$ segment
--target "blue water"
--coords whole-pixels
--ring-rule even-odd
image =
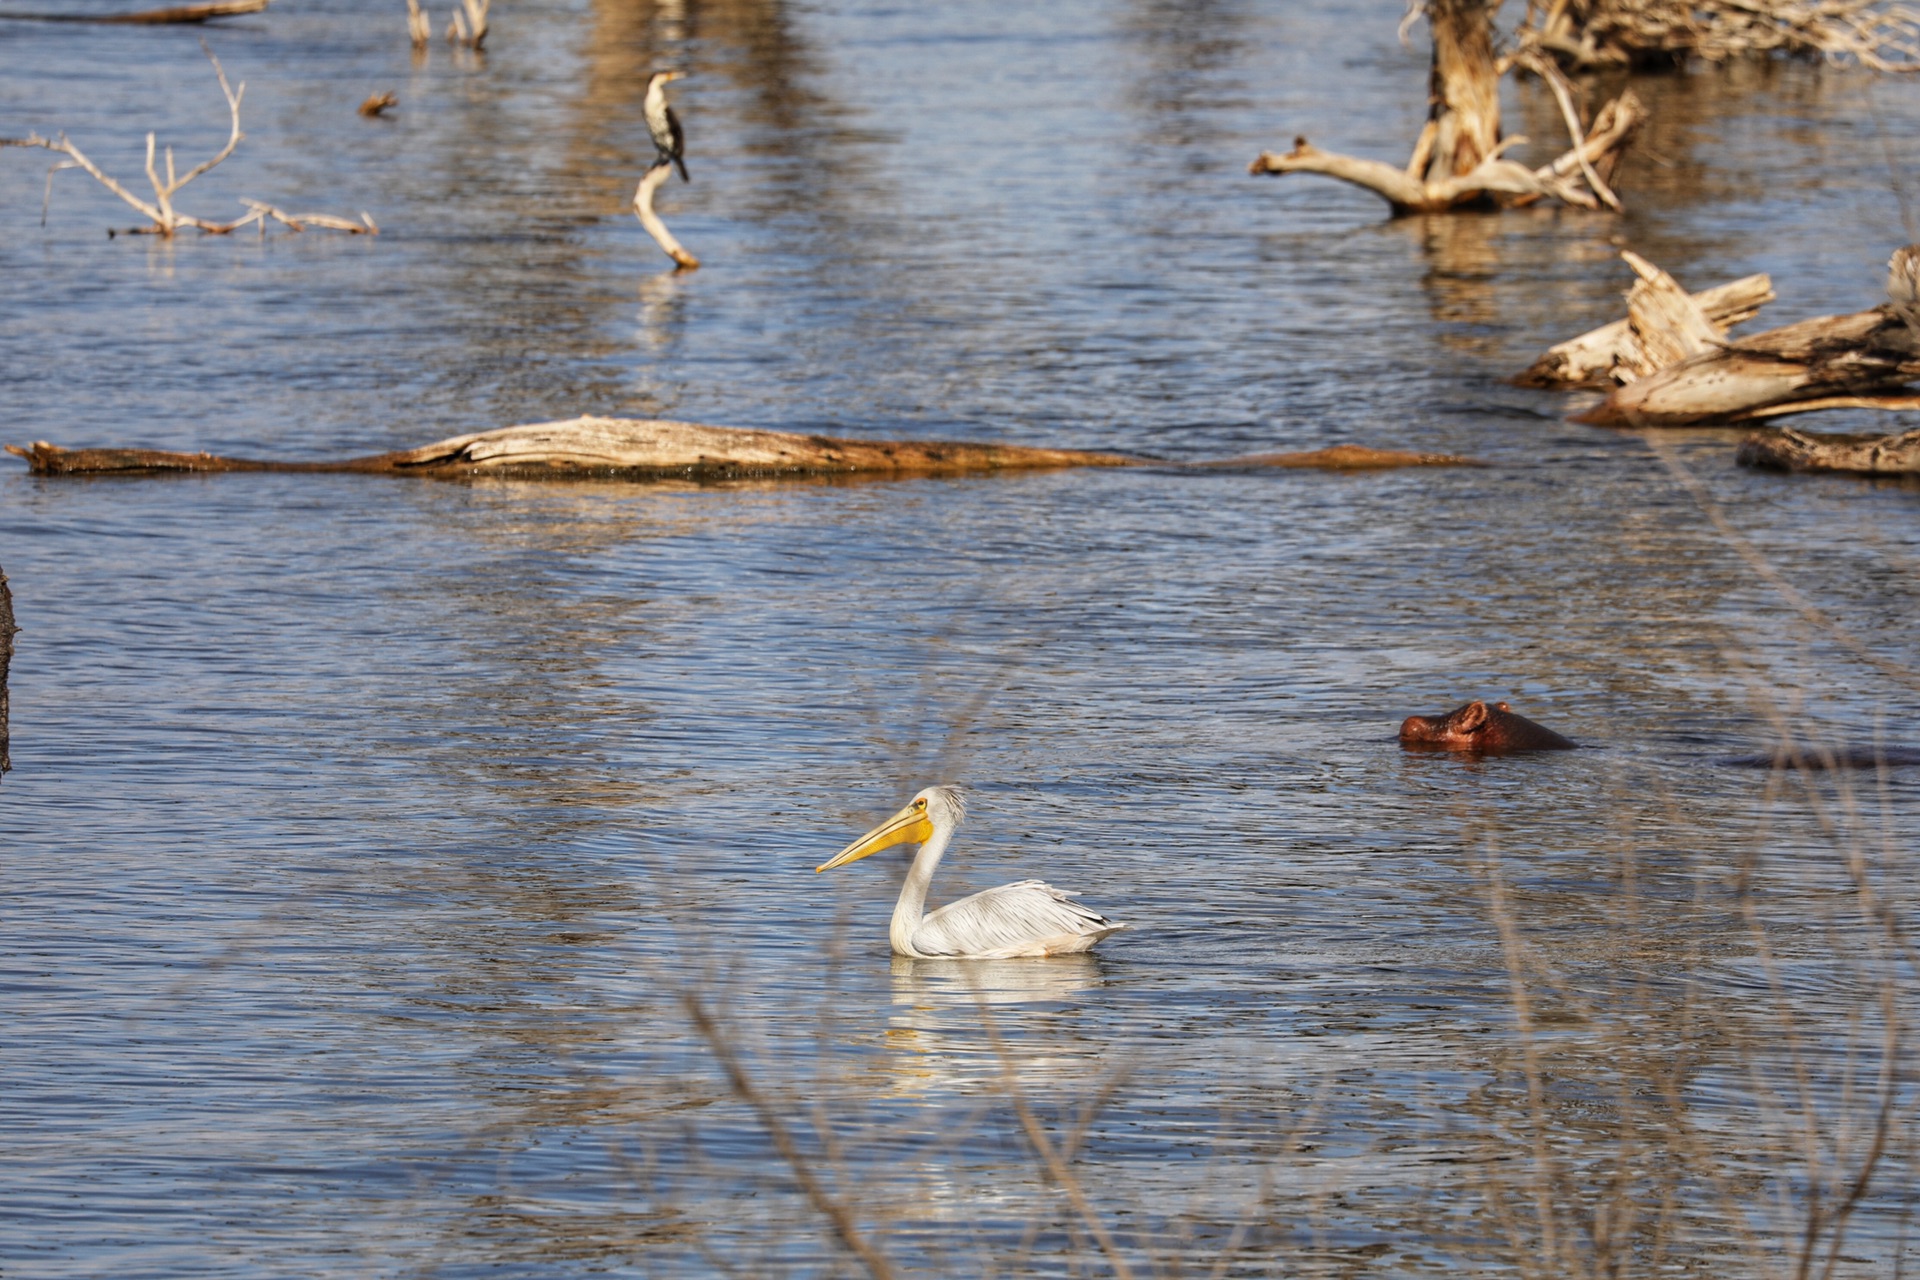
[[[1920,705],[1920,506],[1911,487],[1739,470],[1733,432],[1607,433],[1562,421],[1573,400],[1504,384],[1544,346],[1617,316],[1628,244],[1696,288],[1764,269],[1780,294],[1763,324],[1872,305],[1919,155],[1920,85],[1792,64],[1639,81],[1656,117],[1619,176],[1626,216],[1545,210],[1390,223],[1376,198],[1312,178],[1251,179],[1245,163],[1292,138],[1398,161],[1425,114],[1423,55],[1394,41],[1400,7],[1131,3],[893,7],[746,3],[503,5],[482,58],[436,43],[416,61],[388,4],[275,9],[203,32],[0,23],[0,134],[64,131],[110,172],[137,177],[149,126],[195,163],[225,139],[201,34],[246,95],[239,153],[179,197],[195,213],[236,216],[239,197],[377,220],[381,236],[106,237],[139,217],[79,173],[60,173],[41,227],[43,152],[0,150],[0,438],[313,458],[590,411],[869,436],[991,439],[1205,458],[1344,442],[1469,454],[1490,467],[1363,474],[1098,471],[868,484],[572,485],[256,475],[55,482],[0,468],[0,552],[22,628],[11,674],[13,770],[0,787],[0,1274],[19,1277],[859,1274],[833,1208],[900,1273],[1301,1275],[1539,1274],[1792,1272],[1813,1197],[1830,1206],[1868,1159],[1886,1060],[1914,1050],[1912,920],[1920,774],[1783,777],[1718,763],[1780,742],[1905,742]],[[812,867],[933,780],[973,786],[973,808],[935,896],[1040,875],[1133,926],[1086,959],[953,965],[890,960],[885,925],[904,862],[886,855],[822,877]],[[1586,744],[1575,754],[1482,761],[1401,752],[1397,723],[1494,697]],[[651,150],[638,110],[644,70],[672,63],[692,174],[658,205],[703,268],[675,275],[625,208]],[[1834,1256],[1837,1276],[1914,1267],[1914,1146],[1897,1123]],[[1552,101],[1523,85],[1508,121],[1552,150]],[[354,115],[369,91],[400,95],[389,120]],[[1072,1173],[1063,1191],[1028,1127]]]

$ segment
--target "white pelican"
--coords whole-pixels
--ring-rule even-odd
[[[961,791],[953,786],[933,786],[920,791],[909,804],[815,869],[819,872],[837,868],[897,844],[915,842],[920,844],[892,916],[889,939],[895,954],[918,958],[954,957],[984,959],[1047,956],[1083,952],[1127,925],[1109,920],[1072,899],[1070,895],[1035,879],[1006,885],[966,897],[923,915],[923,908],[933,874],[965,812]]]

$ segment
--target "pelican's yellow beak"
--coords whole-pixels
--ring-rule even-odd
[[[850,844],[831,859],[816,868],[817,873],[842,866],[898,844],[924,842],[933,834],[933,826],[924,800],[916,800]]]

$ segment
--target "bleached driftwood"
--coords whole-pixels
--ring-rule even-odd
[[[700,425],[674,421],[584,417],[453,437],[414,449],[333,461],[280,462],[138,449],[62,449],[45,442],[5,447],[43,475],[253,471],[367,473],[445,477],[494,475],[536,478],[597,477],[632,479],[682,478],[703,481],[755,477],[854,474],[887,475],[942,475],[1014,469],[1135,465],[1143,460],[1113,453],[960,442],[881,441]]]
[[[1837,472],[1870,475],[1920,475],[1920,430],[1882,436],[1818,435],[1785,428],[1771,432],[1754,434],[1744,441],[1737,456],[1741,464],[1767,470]],[[1911,407],[1920,408],[1920,397],[1916,397]]]
[[[9,753],[9,708],[8,677],[13,648],[13,638],[16,631],[10,591],[4,569],[0,567],[0,774],[11,768]]]
[[[1643,325],[1657,312],[1653,295],[1678,286],[1658,268],[1628,251],[1621,254],[1640,278],[1628,295],[1629,316],[1554,346],[1514,379],[1518,385],[1545,387],[1609,386],[1631,382],[1672,361],[1660,357],[1669,340],[1660,335],[1644,335],[1636,326],[1636,310]],[[1755,316],[1763,305],[1775,297],[1769,276],[1758,273],[1690,296],[1693,305],[1704,318],[1715,342],[1723,339],[1730,328]]]
[[[1763,277],[1752,277],[1701,295],[1689,295],[1664,272],[1632,254],[1623,254],[1640,278],[1630,293],[1625,333],[1616,324],[1584,335],[1545,354],[1518,380],[1536,385],[1569,385],[1590,371],[1619,382],[1600,404],[1574,417],[1576,421],[1613,426],[1723,425],[1832,408],[1914,409],[1920,398],[1909,385],[1920,375],[1920,245],[1898,251],[1890,262],[1889,303],[1851,315],[1817,317],[1748,337],[1728,339],[1724,328],[1772,295]]]
[[[223,0],[223,2],[198,4],[115,14],[92,15],[41,13],[0,13],[0,19],[51,22],[115,25],[183,25],[200,24],[226,17],[242,16],[264,11],[271,0]]]
[[[152,234],[170,238],[182,227],[191,227],[209,234],[227,234],[274,214],[270,207],[251,201],[242,201],[253,209],[246,216],[230,222],[216,222],[180,212],[172,202],[181,189],[231,156],[243,137],[239,112],[246,85],[231,87],[217,58],[206,50],[231,114],[229,139],[218,153],[182,175],[177,174],[172,147],[164,148],[164,181],[156,164],[156,134],[147,132],[146,172],[154,194],[152,201],[144,200],[101,169],[64,135],[52,140],[35,133],[19,139],[0,139],[0,146],[39,147],[68,157],[54,164],[47,176],[47,205],[50,201],[53,174],[69,168],[80,168],[150,220],[150,226],[131,229],[129,234]],[[364,226],[327,215],[309,215],[306,222],[359,232],[376,230],[368,217]]]
[[[462,435],[410,450],[327,461],[271,461],[154,450],[106,448],[63,449],[46,442],[5,447],[41,475],[154,474],[192,472],[366,473],[444,477],[504,476],[540,479],[592,477],[638,480],[675,478],[708,481],[748,478],[847,475],[898,477],[1077,467],[1167,466],[1164,461],[1140,455],[963,442],[881,441],[702,425],[665,420],[588,417]],[[1369,470],[1404,466],[1483,465],[1469,458],[1343,445],[1308,452],[1259,454],[1188,466],[1234,469],[1309,467],[1336,470]]]
[[[1548,197],[1583,208],[1620,207],[1602,175],[1645,113],[1637,98],[1628,91],[1604,106],[1588,128],[1582,128],[1566,80],[1555,71],[1548,77],[1569,129],[1571,148],[1549,164],[1534,169],[1503,158],[1501,153],[1525,138],[1500,138],[1498,81],[1515,61],[1495,56],[1493,18],[1498,0],[1430,0],[1409,12],[1425,11],[1433,37],[1429,118],[1404,169],[1378,161],[1322,151],[1298,136],[1291,153],[1263,152],[1248,166],[1251,174],[1317,173],[1363,187],[1386,199],[1395,214],[1434,213],[1469,205],[1523,205]]]
[[[700,266],[700,261],[679,243],[653,209],[653,199],[657,190],[672,175],[673,167],[671,161],[661,161],[648,170],[639,183],[633,198],[633,207],[638,220],[663,249],[681,268],[694,269]]]

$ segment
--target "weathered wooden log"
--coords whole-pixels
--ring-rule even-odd
[[[9,718],[10,710],[8,686],[9,667],[13,651],[13,640],[16,630],[10,590],[4,569],[0,566],[0,775],[11,769],[9,750],[10,743]]]
[[[1751,435],[1743,442],[1737,456],[1740,464],[1761,469],[1800,472],[1837,472],[1867,475],[1920,475],[1920,430],[1879,436],[1805,433],[1789,427]],[[1920,407],[1920,397],[1915,397],[1914,407]]]
[[[31,21],[117,25],[184,25],[201,24],[221,18],[247,15],[264,11],[271,0],[224,0],[217,3],[207,3],[115,14],[89,15],[41,13],[0,13],[0,19]]]
[[[43,441],[4,449],[27,460],[34,474],[56,476],[247,472],[395,474],[442,478],[488,476],[540,479],[576,478],[729,480],[743,478],[842,475],[913,477],[1025,469],[1170,465],[1143,455],[960,442],[882,441],[710,426],[671,421],[586,417],[454,437],[414,449],[334,460],[286,461],[235,458],[213,454],[118,448],[65,449]],[[1367,470],[1406,466],[1485,466],[1460,456],[1340,445],[1314,451],[1258,454],[1185,466],[1250,469],[1268,467]]]
[[[1633,381],[1656,369],[1629,316],[1552,347],[1512,380],[1518,385],[1536,387],[1579,387],[1610,386]],[[1763,305],[1775,298],[1769,275],[1755,274],[1689,296],[1722,338],[1728,329],[1755,316]]]
[[[626,479],[682,478],[702,481],[757,477],[851,474],[921,476],[1017,469],[1136,465],[1146,460],[1117,453],[958,442],[881,441],[709,426],[674,421],[583,417],[564,421],[518,426],[451,438],[413,449],[329,461],[274,461],[138,449],[63,449],[45,442],[5,447],[42,475],[240,472],[370,473],[438,477],[507,476],[526,478],[600,477]]]
[[[1780,415],[1840,407],[1911,408],[1915,398],[1905,385],[1920,375],[1920,346],[1913,331],[1888,305],[1850,315],[1817,317],[1710,349],[1614,390],[1600,405],[1575,416],[1575,421],[1612,426],[1725,425]]]

